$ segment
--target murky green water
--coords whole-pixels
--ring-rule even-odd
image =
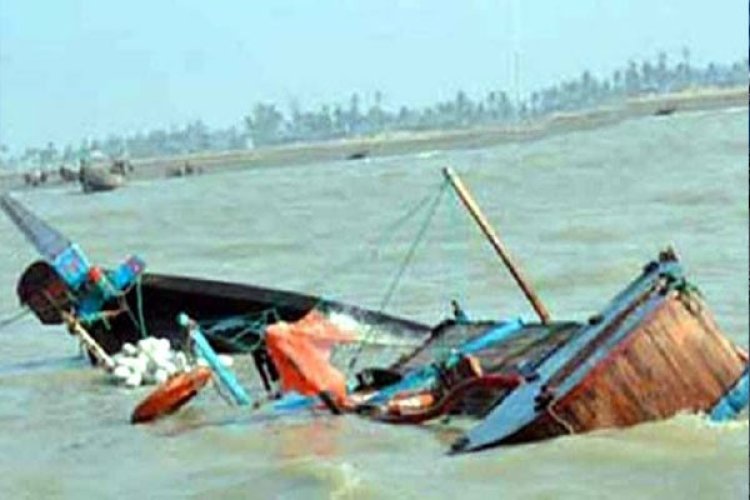
[[[533,143],[473,151],[429,152],[413,156],[249,171],[185,179],[136,183],[111,193],[84,196],[66,188],[23,193],[19,198],[82,245],[97,262],[112,265],[133,251],[143,256],[152,270],[234,280],[308,291],[378,308],[425,219],[426,209],[393,230],[393,225],[419,201],[436,193],[442,181],[439,168],[450,163],[459,171],[552,312],[558,318],[583,319],[598,309],[667,244],[673,244],[728,335],[741,345],[748,345],[748,121],[746,109],[637,120],[606,129],[554,137]],[[216,393],[205,392],[181,413],[150,427],[130,427],[129,414],[145,392],[110,387],[78,357],[77,345],[59,328],[43,328],[31,318],[0,332],[0,485],[3,498],[111,498],[116,497],[329,498],[748,498],[748,420],[714,427],[700,417],[685,415],[664,422],[458,457],[443,454],[458,429],[438,424],[421,428],[388,427],[349,417],[256,422],[248,412],[226,407]],[[433,323],[449,312],[449,299],[456,297],[473,317],[533,316],[522,297],[458,203],[447,192],[388,306],[389,311]],[[0,217],[0,319],[16,310],[15,279],[35,254],[4,217]]]

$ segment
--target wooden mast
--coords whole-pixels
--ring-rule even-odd
[[[505,265],[522,291],[543,324],[549,323],[550,316],[548,311],[523,275],[520,269],[513,261],[509,253],[473,198],[468,189],[457,175],[450,167],[445,167],[442,172],[451,184],[458,196]]]

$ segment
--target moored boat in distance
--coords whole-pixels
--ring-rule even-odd
[[[654,112],[654,116],[667,116],[671,115],[677,111],[677,105],[675,104],[668,104],[664,106],[659,108]]]
[[[124,185],[125,181],[124,175],[106,170],[102,168],[96,168],[88,166],[81,166],[79,174],[79,181],[84,193],[90,193],[106,191],[111,191]]]

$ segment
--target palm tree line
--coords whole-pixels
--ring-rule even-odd
[[[52,166],[57,164],[104,158],[143,158],[242,149],[299,142],[332,140],[394,132],[456,129],[486,125],[508,125],[545,116],[554,113],[580,111],[610,104],[617,104],[628,98],[677,92],[692,88],[748,86],[748,58],[729,64],[708,63],[704,68],[691,65],[689,49],[683,49],[678,62],[671,64],[665,52],[660,52],[654,60],[630,61],[607,77],[597,77],[587,70],[577,77],[534,91],[526,98],[519,100],[512,98],[507,90],[494,90],[481,97],[472,97],[459,90],[453,99],[420,108],[400,107],[392,110],[384,106],[382,92],[375,92],[367,107],[361,95],[355,92],[345,103],[325,104],[314,110],[303,110],[293,104],[286,113],[273,103],[263,102],[255,104],[239,125],[213,130],[199,120],[183,127],[166,130],[160,129],[123,136],[112,134],[101,139],[81,141],[78,145],[69,144],[59,150],[52,142],[43,147],[27,148],[19,157],[8,157],[6,146],[0,146],[0,158],[8,165]]]

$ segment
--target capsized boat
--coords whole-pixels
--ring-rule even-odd
[[[109,355],[118,352],[126,342],[133,343],[146,336],[169,339],[173,347],[182,348],[186,340],[184,331],[175,323],[179,313],[187,313],[200,324],[214,348],[221,353],[255,352],[259,346],[260,335],[268,324],[280,321],[296,321],[314,309],[333,317],[354,323],[369,338],[390,338],[395,346],[402,344],[412,348],[429,335],[430,328],[426,325],[380,312],[314,296],[276,289],[204,279],[145,272],[145,262],[137,256],[131,256],[114,269],[107,270],[91,264],[80,247],[27,209],[9,194],[0,198],[0,206],[44,258],[33,263],[22,273],[17,286],[17,294],[22,305],[29,307],[44,325],[64,324],[63,312],[71,312]]]
[[[324,402],[337,412],[352,411],[383,422],[416,424],[449,414],[470,416],[479,422],[452,445],[451,452],[458,453],[612,427],[622,427],[671,416],[681,411],[704,412],[719,420],[731,417],[748,405],[748,353],[730,342],[720,331],[697,289],[688,282],[675,252],[667,249],[645,267],[640,275],[586,323],[553,320],[465,188],[449,169],[445,175],[536,311],[539,320],[471,321],[460,314],[431,328],[415,322],[306,295],[248,286],[144,273],[142,260],[132,257],[111,272],[88,264],[80,249],[8,197],[1,200],[3,208],[41,252],[46,261],[33,264],[20,279],[18,291],[22,302],[29,305],[42,322],[57,322],[62,310],[71,311],[90,328],[94,337],[113,351],[125,341],[146,333],[166,336],[187,347],[191,329],[175,325],[177,311],[193,315],[192,335],[210,339],[202,348],[239,352],[265,353],[269,326],[280,323],[304,323],[312,311],[321,311],[328,321],[340,313],[356,319],[375,339],[387,336],[414,341],[402,344],[391,360],[369,365],[360,361],[358,349],[349,359],[347,374],[355,374],[346,387],[347,401],[331,398],[325,382],[341,377],[320,377],[324,365],[317,358],[313,370],[305,374],[304,358],[283,360],[309,397],[290,394],[270,406],[276,413],[305,408]],[[294,349],[281,350],[276,355],[295,357]],[[276,377],[285,386],[284,369]]]
[[[463,202],[506,265],[539,317],[539,323],[510,322],[486,324],[449,322],[434,329],[430,338],[417,350],[391,367],[400,376],[389,385],[374,388],[361,384],[353,389],[354,410],[382,421],[394,423],[419,423],[453,412],[480,418],[478,424],[450,446],[453,453],[479,450],[499,445],[528,442],[599,429],[624,427],[685,412],[707,413],[715,420],[729,419],[748,406],[748,354],[723,335],[696,287],[689,282],[675,252],[669,248],[644,267],[642,273],[585,324],[552,321],[549,314],[500,241],[465,187],[449,169],[445,172]]]
[[[642,273],[585,323],[552,321],[467,321],[447,320],[435,327],[423,344],[387,368],[377,367],[359,371],[348,384],[346,397],[329,397],[341,375],[318,359],[311,363],[309,347],[272,354],[280,369],[281,382],[297,392],[273,404],[273,411],[281,412],[325,406],[337,413],[351,412],[390,424],[419,424],[448,415],[474,418],[477,424],[451,445],[451,453],[475,451],[501,445],[517,444],[601,429],[625,427],[649,421],[668,418],[682,412],[710,414],[712,420],[720,421],[732,418],[748,406],[748,355],[722,334],[696,288],[690,284],[675,253],[668,249],[643,267]],[[298,343],[305,328],[296,329]]]
[[[652,420],[668,418],[680,412],[711,413],[732,391],[737,384],[745,383],[745,399],[738,407],[747,405],[747,374],[748,354],[723,336],[700,293],[686,280],[682,267],[673,251],[667,250],[645,267],[642,274],[612,300],[607,306],[533,367],[533,376],[497,401],[492,410],[472,429],[453,444],[453,452],[473,451],[497,445],[535,441],[565,434],[581,433],[604,428],[625,427]]]

